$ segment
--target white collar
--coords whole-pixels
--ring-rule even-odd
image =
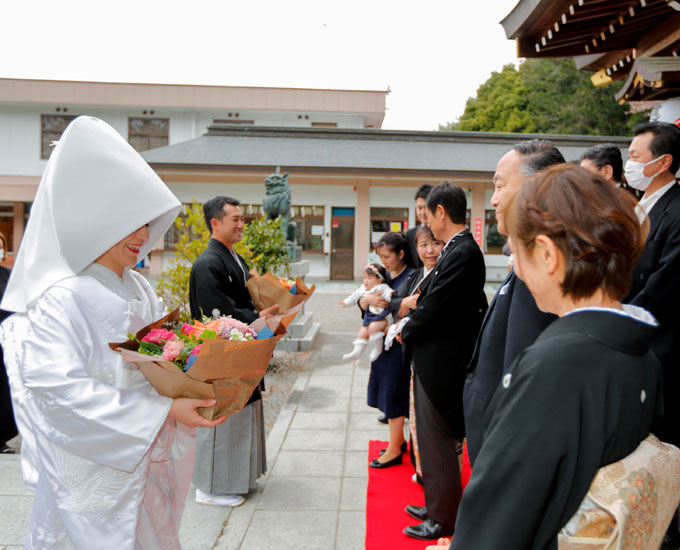
[[[648,196],[646,195],[641,198],[635,208],[636,213],[641,224],[649,214],[652,209],[661,197],[674,186],[677,182],[675,179]]]
[[[465,229],[462,230],[456,233],[450,238],[442,249],[440,253],[440,258],[444,252],[452,241],[459,235],[465,231]]]
[[[622,309],[592,306],[588,307],[577,308],[564,314],[563,317],[579,312],[588,311],[599,311],[612,313],[623,316],[632,318],[640,322],[653,326],[658,326],[658,322],[654,316],[650,312],[643,308],[630,304],[622,304]]]

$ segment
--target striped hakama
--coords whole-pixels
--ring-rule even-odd
[[[256,479],[266,472],[266,458],[263,411],[263,401],[259,399],[247,405],[239,412],[229,417],[227,421],[215,428],[196,428],[196,456],[193,475],[193,484],[204,492],[216,495],[244,495],[256,489]]]

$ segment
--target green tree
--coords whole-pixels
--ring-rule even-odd
[[[289,271],[288,261],[289,262],[287,242],[281,228],[281,217],[271,220],[262,217],[254,220],[245,226],[241,241],[235,245],[235,250],[244,257],[250,268],[257,268],[258,272],[262,274],[270,271],[280,275],[288,275]]]
[[[191,205],[185,206],[184,212],[177,217],[174,224],[180,234],[175,246],[175,257],[170,259],[168,268],[161,275],[158,282],[157,290],[167,306],[171,310],[179,307],[181,320],[189,321],[191,317],[189,306],[189,280],[191,268],[194,262],[206,248],[209,240],[210,234],[205,225],[202,206],[193,199]]]
[[[178,216],[174,224],[180,236],[175,246],[175,256],[169,260],[168,268],[164,270],[159,279],[157,290],[169,309],[179,308],[181,320],[189,321],[191,317],[189,303],[189,283],[191,268],[194,262],[206,248],[211,235],[205,224],[202,206],[193,199],[191,204],[186,206],[183,213]],[[245,225],[242,240],[234,246],[236,252],[242,255],[250,268],[255,268],[261,273],[271,271],[281,275],[287,275],[289,271],[288,264],[288,250],[286,240],[280,228],[281,219],[269,220],[261,218]]]
[[[571,58],[552,59],[529,59],[521,63],[518,70],[513,64],[504,66],[501,72],[494,72],[488,80],[478,88],[476,97],[468,99],[465,109],[458,122],[440,125],[440,130],[481,131],[597,135],[630,135],[633,126],[646,119],[646,112],[628,116],[629,105],[621,105],[613,98],[621,83],[596,88],[590,80],[591,72],[578,70]]]

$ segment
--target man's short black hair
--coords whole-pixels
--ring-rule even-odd
[[[431,190],[426,199],[426,205],[429,210],[434,213],[440,204],[453,223],[458,224],[464,224],[466,219],[467,200],[464,192],[458,185],[447,182],[442,182]]]
[[[416,200],[420,198],[427,199],[427,197],[430,192],[433,188],[433,186],[425,183],[420,186],[417,191],[415,195],[414,200]]]
[[[523,176],[530,177],[554,165],[566,162],[563,156],[560,152],[549,140],[539,139],[533,139],[518,143],[512,148],[524,158],[521,170]]]
[[[623,170],[623,163],[620,149],[613,144],[609,143],[595,145],[587,149],[580,157],[580,161],[587,159],[591,161],[598,169],[602,169],[603,167],[608,165],[612,167],[613,172],[612,177],[617,182],[621,182]]]
[[[650,143],[650,150],[655,158],[668,154],[672,155],[672,161],[670,167],[670,171],[674,176],[680,166],[680,128],[671,123],[656,121],[653,122],[643,123],[635,127],[633,134],[636,136],[646,133],[652,133],[654,136]]]
[[[222,220],[225,214],[224,209],[224,204],[229,204],[235,206],[239,206],[241,202],[236,199],[224,196],[218,196],[209,200],[203,204],[204,218],[208,229],[212,234],[211,220],[214,218],[220,220]]]

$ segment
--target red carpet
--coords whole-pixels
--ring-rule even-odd
[[[424,550],[428,542],[407,537],[402,531],[406,526],[417,524],[420,522],[410,516],[403,510],[408,504],[424,506],[424,493],[421,485],[410,480],[415,471],[410,462],[408,453],[404,453],[402,465],[382,469],[368,468],[367,504],[366,509],[366,550]],[[377,457],[381,448],[387,447],[387,442],[379,441],[369,441],[368,462]]]
[[[403,534],[405,526],[419,524],[418,520],[409,516],[403,509],[408,505],[424,506],[424,493],[421,485],[411,480],[414,470],[410,462],[408,453],[403,454],[403,465],[382,469],[368,468],[367,504],[366,509],[366,550],[424,550],[427,546],[436,542],[423,541],[411,538]],[[379,441],[369,441],[368,462],[377,457],[381,448],[387,447],[387,442]],[[462,483],[466,486],[470,473],[466,447],[463,456]]]

